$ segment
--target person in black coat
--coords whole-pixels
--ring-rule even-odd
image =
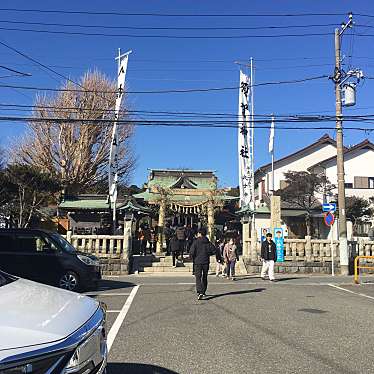
[[[178,261],[178,257],[180,253],[180,244],[178,239],[176,235],[173,235],[169,242],[169,246],[168,251],[171,252],[172,255],[173,267],[176,267],[176,262]]]
[[[205,228],[201,228],[198,232],[198,236],[196,240],[192,243],[190,250],[190,257],[192,258],[194,265],[194,270],[196,282],[196,291],[198,295],[198,299],[201,300],[205,296],[207,288],[208,280],[207,281],[210,260],[210,256],[217,255],[217,251],[216,247],[212,244],[206,236],[207,232]]]
[[[264,281],[267,271],[271,281],[275,281],[274,272],[274,265],[277,259],[276,246],[272,238],[272,234],[267,232],[266,236],[266,240],[263,241],[261,245],[261,256],[262,264],[261,277]]]

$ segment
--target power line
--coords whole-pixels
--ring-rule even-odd
[[[149,35],[123,34],[113,34],[94,32],[64,31],[44,30],[12,28],[0,27],[0,30],[11,31],[24,32],[39,33],[67,35],[91,36],[116,37],[139,38],[147,38],[156,39],[160,38],[169,39],[236,39],[267,38],[299,37],[307,37],[326,36],[333,34],[330,32],[312,33],[294,34],[270,34],[266,35],[262,34],[248,35],[223,35],[205,36],[197,35],[199,36],[185,35],[157,35],[153,34]],[[356,34],[359,36],[361,34]]]
[[[223,91],[232,90],[238,90],[240,86],[235,86],[233,87],[221,87],[205,88],[183,89],[158,90],[140,91],[127,91],[126,94],[157,94],[180,93],[207,92]],[[0,84],[0,87],[5,88],[14,88],[28,90],[48,91],[57,92],[66,92],[89,93],[106,93],[108,94],[117,93],[117,91],[106,91],[69,89],[59,88],[38,87],[30,86],[18,86],[14,85]],[[298,79],[281,81],[267,82],[258,83],[252,86],[257,87],[273,85],[292,84],[301,83],[330,77],[327,75],[321,75],[319,76]]]
[[[0,68],[11,72],[15,73],[20,76],[26,76],[28,77],[33,76],[31,74],[27,73],[21,72],[12,68],[10,68],[6,66],[0,65]]]
[[[219,26],[211,27],[207,26],[203,27],[185,27],[177,26],[179,27],[167,26],[158,27],[152,26],[142,27],[136,26],[113,26],[107,25],[77,24],[55,23],[33,22],[22,21],[18,21],[0,20],[0,23],[43,26],[73,27],[82,28],[91,28],[114,29],[139,30],[196,30],[200,31],[209,30],[255,30],[278,29],[307,28],[322,27],[334,27],[337,25],[335,23],[323,24],[316,24],[290,25],[276,26],[272,25],[264,26],[256,26],[250,27],[246,26],[238,27],[225,27]]]
[[[49,71],[68,81],[69,81],[82,88],[84,88],[83,86],[60,73],[46,65],[42,63],[28,55],[13,47],[2,41],[0,41],[0,44],[16,53],[29,60]]]
[[[122,110],[121,112],[125,114],[134,115],[139,114],[163,116],[175,116],[173,117],[184,116],[190,117],[195,116],[205,118],[230,118],[234,118],[236,122],[240,116],[235,113],[207,112],[195,112],[189,111],[185,112],[179,111],[131,110]],[[0,103],[0,107],[6,107],[17,110],[18,109],[51,109],[59,111],[66,110],[80,112],[89,112],[93,110],[89,108],[66,107],[42,105],[13,104],[5,103]],[[311,118],[336,120],[336,116],[328,116],[321,113],[328,113],[334,111],[314,112],[308,112],[293,114],[278,114],[274,116],[275,120],[286,118],[296,119],[298,118],[310,120]],[[368,114],[352,115],[348,115],[343,118],[347,119],[365,119],[368,117],[374,117],[374,114]],[[273,114],[260,114],[258,113],[253,116],[256,118],[269,118],[273,117]],[[95,109],[94,112],[110,113],[114,113],[115,109]],[[363,107],[355,109],[372,109],[373,107]],[[308,116],[305,114],[311,114]]]
[[[172,17],[249,17],[253,18],[258,17],[313,17],[322,16],[320,17],[329,16],[327,17],[336,16],[343,16],[347,13],[279,13],[245,14],[241,13],[221,14],[217,13],[213,14],[212,13],[200,14],[178,13],[168,13],[146,12],[117,12],[111,11],[105,12],[60,10],[40,9],[30,9],[8,8],[0,8],[0,11],[21,12],[47,13],[66,14],[98,15],[130,16]],[[354,14],[358,16],[362,14]],[[369,17],[368,15],[362,15]]]
[[[162,127],[173,127],[196,128],[216,128],[239,129],[239,124],[201,123],[194,123],[188,122],[184,123],[178,122],[154,121],[139,121],[119,120],[119,125],[129,125],[147,127],[151,126]],[[77,123],[83,125],[101,125],[107,123],[112,123],[112,121],[103,119],[93,119],[91,120],[87,119],[45,118],[17,117],[0,116],[0,121],[15,122],[52,123],[50,124],[57,123],[72,124]],[[278,125],[277,130],[334,130],[335,126],[284,126]],[[261,125],[254,125],[255,128],[260,129],[269,129],[271,126],[271,119],[264,121],[257,121]],[[374,127],[349,127],[345,126],[345,130],[353,130],[370,132],[374,131]]]
[[[210,119],[205,120],[177,119],[160,120],[134,119],[129,118],[127,119],[120,119],[119,122],[125,124],[149,123],[188,124],[235,124],[235,126],[243,122],[237,119]],[[13,119],[21,121],[42,122],[63,122],[96,123],[112,123],[114,119],[108,118],[90,118],[40,117],[5,117],[11,120]],[[326,116],[327,115],[308,116],[292,115],[290,116],[276,116],[275,119],[279,124],[284,123],[308,123],[331,122],[336,122],[337,117],[332,115]],[[349,122],[366,122],[374,120],[374,114],[365,114],[367,115],[345,116],[339,116],[339,119]],[[272,116],[270,115],[260,115],[252,122],[263,124],[271,124],[272,120]],[[249,123],[252,121],[243,121]]]

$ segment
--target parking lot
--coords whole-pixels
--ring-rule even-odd
[[[110,349],[108,369],[109,374],[118,373],[323,373],[372,373],[374,337],[371,333],[373,322],[374,296],[374,285],[368,278],[362,286],[353,285],[351,278],[284,276],[274,284],[255,277],[244,277],[235,283],[211,276],[206,300],[197,301],[192,277],[179,276],[169,277],[145,276],[129,276],[118,278],[108,278],[102,282],[100,290],[90,295],[108,304],[108,345]]]

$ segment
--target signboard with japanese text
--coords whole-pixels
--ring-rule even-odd
[[[283,262],[284,260],[284,240],[283,229],[281,228],[275,228],[274,231],[274,242],[276,246],[277,260],[277,262]]]

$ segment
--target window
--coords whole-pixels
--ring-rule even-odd
[[[368,180],[368,188],[370,189],[374,189],[374,177],[369,177]]]
[[[353,188],[353,183],[345,183],[345,188]]]
[[[19,251],[24,252],[32,253],[37,252],[49,252],[56,249],[55,247],[51,245],[50,241],[47,242],[42,236],[38,235],[31,235],[23,234],[25,235],[21,235],[17,236],[17,240],[19,248]]]

